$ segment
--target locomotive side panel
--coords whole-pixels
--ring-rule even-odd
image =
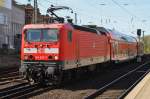
[[[107,48],[108,44],[108,40],[106,36],[104,35],[100,35],[92,33],[87,32],[85,33],[84,31],[80,31],[79,34],[79,47],[80,51],[79,52],[80,62],[80,66],[90,65],[91,64],[102,63],[107,61],[111,58],[110,57],[108,54],[108,50]]]
[[[77,51],[77,48],[76,43],[77,45],[76,38],[77,33],[75,32],[76,31],[70,28],[66,28],[66,27],[62,29],[61,32],[61,39],[62,37],[61,42],[61,48],[60,46],[61,54],[61,61],[63,61],[63,66],[64,64],[63,70],[75,68],[77,68],[77,53],[76,55]]]
[[[80,67],[81,67],[93,64],[106,62],[110,60],[110,48],[107,36],[105,35],[99,35],[95,33],[91,33],[86,31],[81,31],[76,29],[72,30],[72,40],[70,43],[69,38],[68,29],[65,29],[63,35],[63,39],[61,40],[63,45],[61,45],[63,52],[64,68],[63,68],[64,70],[69,69]]]

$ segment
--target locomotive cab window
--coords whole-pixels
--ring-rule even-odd
[[[68,31],[68,41],[71,42],[72,42],[72,31]]]
[[[58,39],[58,30],[56,29],[50,29],[46,30],[43,30],[43,41],[47,41],[45,42],[50,41],[57,41]]]
[[[27,31],[26,29],[25,36],[25,40],[31,42],[45,42],[54,41],[58,41],[58,29],[28,29]]]
[[[36,42],[40,41],[41,37],[41,31],[37,30],[33,29],[35,30],[26,30],[25,33],[25,37],[26,41],[33,42],[31,41]]]

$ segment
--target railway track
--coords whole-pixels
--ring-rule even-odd
[[[150,62],[147,62],[130,71],[121,76],[114,80],[109,83],[105,84],[104,86],[99,88],[95,91],[91,93],[87,96],[84,97],[84,99],[95,99],[93,98],[100,99],[123,99],[134,86],[136,86],[136,85],[150,70],[150,65],[149,67]],[[124,88],[126,89],[123,89]]]
[[[8,67],[10,68],[1,68],[0,71],[0,77],[3,75],[9,74],[13,72],[15,72],[19,70],[18,67],[10,67],[12,68]]]
[[[0,99],[13,99],[11,98],[15,99],[22,98],[20,99],[30,97],[35,95],[38,94],[42,93],[48,90],[48,91],[53,88],[51,87],[53,86],[47,87],[44,88],[43,85],[41,88],[41,86],[37,84],[31,85],[28,84],[26,80],[24,80],[22,76],[19,75],[19,73],[18,69],[15,68],[11,69],[2,70],[0,77]]]
[[[92,91],[87,92],[89,91],[86,91],[90,89],[92,88],[88,87],[90,85],[85,86],[88,88],[86,88],[87,90],[83,89],[83,90],[82,89],[83,84],[84,84],[88,81],[78,82],[78,84],[77,85],[80,84],[78,87],[81,89],[79,90],[76,89],[76,84],[77,83],[73,83],[69,85],[64,85],[63,88],[57,88],[54,86],[45,87],[45,88],[38,85],[35,85],[31,86],[26,83],[22,83],[9,87],[2,89],[0,89],[0,99],[7,99],[11,98],[16,99],[29,98],[38,99],[46,97],[51,97],[55,99],[55,98],[61,99],[62,96],[63,98],[65,94],[65,98],[62,99],[68,99],[72,98],[67,96],[69,96],[68,93],[72,96],[74,94],[76,94],[75,98],[79,98],[80,99],[84,98],[88,99],[95,98],[95,97],[99,99],[116,99],[116,97],[122,96],[127,93],[128,88],[130,88],[130,87],[125,85],[122,83],[120,82],[127,82],[128,77],[129,75],[127,74],[130,74],[130,80],[133,78],[139,78],[145,74],[149,68],[149,65],[144,65],[149,63],[145,63],[145,64],[141,65],[136,68],[132,66],[128,67],[131,68],[129,71],[125,69],[121,76],[117,78],[121,80],[119,80],[117,81],[116,79],[111,82],[112,84],[104,82],[100,82],[101,86],[103,85],[104,86],[96,90],[98,91],[97,95],[95,96],[94,97],[90,95],[91,93]],[[119,67],[115,67],[114,70],[114,72],[118,72],[121,70],[117,70],[115,69]],[[134,84],[133,82],[128,81],[130,86]],[[136,70],[135,72],[137,73],[133,74],[132,73],[135,69]],[[113,90],[111,89],[116,89],[117,88],[120,90]],[[120,78],[124,77],[127,79],[122,79]],[[100,80],[103,80],[103,78],[100,78]],[[125,86],[126,86],[125,89],[122,88]],[[74,90],[74,92],[71,92],[71,90]],[[92,93],[93,94],[95,94],[96,91]],[[40,98],[36,98],[39,96],[40,94]],[[82,90],[84,92],[81,92],[81,90]],[[58,94],[60,97],[58,98]],[[112,69],[110,68],[111,69],[107,71],[109,71]],[[95,85],[98,86],[98,85],[99,84]],[[119,85],[120,87],[120,88],[118,87]],[[48,95],[49,93],[50,95],[50,96]],[[135,68],[134,70],[132,69]],[[123,85],[123,87],[122,86],[120,85]],[[124,72],[124,76],[123,74]],[[100,92],[98,92],[99,90]],[[43,93],[43,97],[42,95]],[[107,80],[108,82],[108,79]],[[112,83],[113,82],[115,83]],[[105,87],[106,86],[108,87]],[[100,90],[101,88],[101,91]],[[45,94],[46,93],[48,94]],[[83,96],[80,96],[81,95]],[[87,97],[84,97],[85,96]],[[90,94],[89,93],[90,92]]]
[[[23,93],[31,90],[35,88],[35,84],[34,86],[31,86],[26,83],[22,83],[20,84],[6,88],[0,90],[0,98],[3,99],[8,99],[16,97],[23,94]]]
[[[55,86],[44,87],[37,84],[31,85],[30,85],[27,83],[23,83],[13,86],[5,88],[0,90],[0,99],[13,99],[11,98],[16,99],[28,98],[35,95],[43,93],[47,91],[49,91],[55,88]]]
[[[19,72],[18,68],[8,68],[6,69],[0,69],[0,82],[3,81],[11,79],[13,79],[17,78],[18,74],[19,76]]]
[[[8,84],[14,82],[12,83],[22,81],[22,76],[20,75],[19,74],[18,68],[8,68],[6,69],[1,69],[0,72],[0,88],[1,90],[1,86],[8,85]]]
[[[85,78],[85,79],[74,81],[76,82],[66,84],[62,87],[56,88],[56,86],[40,87],[42,86],[36,85],[31,86],[22,80],[18,80],[19,83],[16,83],[17,82],[17,79],[14,80],[15,84],[16,85],[10,86],[5,87],[7,88],[0,88],[0,99],[7,99],[11,98],[16,99],[21,98],[19,99],[27,98],[36,99],[47,98],[51,97],[54,99],[68,99],[73,98],[84,99],[82,98],[90,99],[96,97],[94,98],[101,99],[115,99],[120,97],[121,98],[125,95],[135,86],[138,81],[140,81],[149,68],[149,65],[144,65],[149,63],[146,63],[142,65],[138,66],[140,65],[136,63],[133,64],[129,63],[125,64],[121,64],[121,68],[120,66],[115,66],[105,69],[104,70],[102,73],[95,74],[92,76],[93,75],[88,76],[88,79]],[[104,89],[95,96],[93,97],[89,96],[100,89],[102,88]],[[136,69],[135,73],[133,75],[131,71],[135,70]],[[114,79],[116,80],[116,78],[120,79],[120,80],[115,82]],[[119,78],[122,76],[126,77],[123,79]],[[110,81],[114,82],[114,83],[109,85]],[[139,80],[135,83],[134,79]],[[131,82],[126,85],[125,81],[126,82]],[[129,81],[128,79],[127,81],[129,75],[130,77]],[[129,73],[130,75],[126,74]],[[11,84],[13,81],[10,82]],[[129,64],[128,65],[128,66],[125,65]],[[96,75],[98,76],[96,77],[95,75]]]
[[[25,98],[33,96],[37,94],[44,93],[42,92],[48,91],[52,89],[54,88],[52,86],[48,87],[43,87],[42,85],[42,87],[37,84],[31,85],[28,84],[26,80],[24,80],[22,76],[19,75],[19,72],[17,68],[9,68],[5,69],[1,69],[0,72],[0,99],[12,99]]]
[[[15,85],[15,83],[21,83],[27,81],[25,80],[20,76],[20,77],[15,78],[7,80],[0,82],[0,90],[2,86],[4,86],[8,87],[10,85],[11,86],[13,82],[13,85]]]
[[[112,81],[117,78],[118,78],[123,75],[130,71],[131,71],[140,65],[144,63],[145,62],[138,64],[140,63],[136,63],[131,62],[127,63],[122,63],[118,65],[115,65],[111,67],[105,68],[102,72],[96,73],[93,74],[95,75],[89,75],[85,74],[86,77],[81,77],[81,79],[74,81],[71,83],[65,84],[63,87],[54,89],[49,91],[44,92],[34,96],[30,97],[30,99],[36,99],[47,98],[51,97],[53,99],[82,99],[87,98],[84,96],[87,96],[96,90],[97,90],[102,87],[106,85],[111,81]],[[115,94],[119,95],[118,96],[124,93],[126,88],[128,87],[120,87],[120,89],[119,90],[115,90],[115,88],[113,92],[112,91],[111,93],[111,89],[104,97],[104,94],[102,99],[112,99],[112,93],[114,94],[113,98],[114,97],[116,96]],[[146,67],[142,69],[137,71],[137,74],[142,73],[144,73],[147,69]],[[140,78],[140,74],[139,76],[136,76],[136,78]],[[132,77],[134,77],[133,75]],[[99,99],[101,99],[100,97]],[[115,97],[114,99],[116,99]],[[107,98],[108,97],[110,98]]]

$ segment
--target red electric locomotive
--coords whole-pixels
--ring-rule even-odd
[[[22,48],[21,57],[22,63],[21,70],[26,76],[30,82],[33,81],[43,81],[43,78],[47,80],[52,80],[58,82],[57,80],[61,75],[62,77],[62,72],[68,70],[91,65],[99,63],[106,62],[110,60],[110,48],[109,39],[106,33],[102,33],[97,30],[85,27],[78,26],[64,23],[65,24],[49,24],[27,25],[23,28],[22,39]]]
[[[68,77],[69,76],[64,76],[64,74],[72,75],[77,69],[84,69],[92,71],[92,70],[96,69],[96,64],[113,61],[117,62],[135,58],[138,54],[137,40],[134,37],[123,35],[115,31],[103,28],[104,27],[93,27],[73,25],[72,23],[52,23],[50,24],[33,24],[24,26],[22,33],[22,37],[21,58],[21,65],[20,72],[27,78],[30,83],[38,82],[45,83],[49,82],[52,83],[60,83],[60,82],[64,77]],[[54,10],[54,7],[50,8]]]

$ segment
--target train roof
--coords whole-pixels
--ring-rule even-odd
[[[114,39],[123,41],[132,42],[137,42],[136,38],[125,34],[119,32],[114,30],[103,28],[105,27],[101,27],[90,25],[85,25],[81,26],[72,24],[64,24],[60,23],[57,23],[53,24],[33,24],[25,25],[23,29],[29,29],[33,28],[31,29],[38,28],[60,28],[64,26],[71,26],[75,29],[82,31],[90,32],[92,33],[99,34],[103,34],[107,35],[105,34],[110,34],[111,38]]]
[[[60,28],[64,25],[60,23],[55,23],[57,24],[29,24],[24,26],[23,29],[28,29],[41,28]]]
[[[79,31],[84,31],[94,33],[98,34],[96,33],[98,32],[94,29],[89,27],[76,25],[72,25],[74,29],[81,30]]]
[[[99,32],[101,34],[105,34],[109,32],[103,27],[99,27],[95,25],[83,25],[82,27],[90,28],[91,29],[96,31],[96,33]],[[81,27],[81,26],[80,25],[80,27]]]
[[[107,29],[107,32],[108,30],[113,40],[114,39],[123,41],[132,42],[137,42],[137,39],[135,37],[121,33],[115,30]]]

